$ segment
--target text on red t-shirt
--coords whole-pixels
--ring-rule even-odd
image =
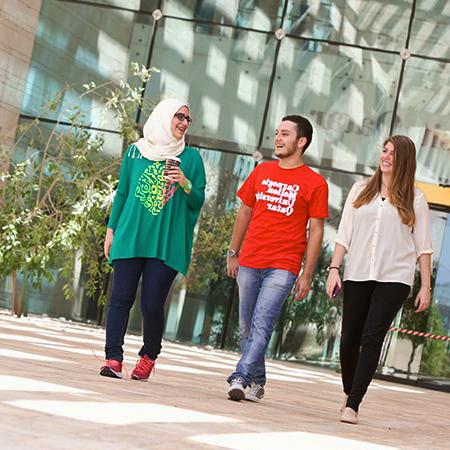
[[[278,161],[263,162],[254,169],[237,193],[244,204],[253,209],[252,216],[239,257],[240,265],[253,268],[276,268],[290,271],[298,275],[306,246],[306,229],[309,218],[328,218],[328,186],[324,178],[305,165],[292,169],[286,169],[279,166]]]

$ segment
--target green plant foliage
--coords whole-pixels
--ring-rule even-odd
[[[67,298],[73,297],[75,287],[73,281],[75,262],[81,262],[87,280],[85,286],[88,296],[104,301],[98,294],[105,274],[109,269],[103,255],[103,241],[106,229],[105,221],[113,196],[120,160],[107,154],[103,135],[86,128],[87,119],[78,104],[71,108],[64,110],[64,127],[59,122],[52,125],[35,120],[19,127],[13,148],[2,147],[1,160],[10,161],[8,171],[0,174],[0,203],[2,207],[0,218],[0,275],[5,276],[21,272],[23,276],[32,286],[40,288],[44,279],[53,279],[56,270],[63,274],[67,281],[63,291]],[[81,95],[96,98],[96,104],[103,104],[119,125],[119,131],[126,142],[138,139],[137,126],[134,120],[138,106],[144,108],[142,97],[143,87],[132,88],[125,80],[117,84],[109,82],[97,87],[93,82],[84,85],[86,91]],[[70,86],[65,86],[63,90],[46,104],[46,108],[51,111],[61,110],[63,98],[76,96]],[[140,68],[134,63],[130,76],[144,81],[148,80],[153,69]],[[7,155],[14,155],[13,160]]]
[[[440,315],[438,307],[433,302],[429,309],[421,313],[416,313],[414,302],[421,285],[420,275],[417,271],[410,296],[406,301],[402,309],[400,328],[422,332],[430,331],[430,326],[438,327]],[[412,349],[408,363],[407,375],[408,379],[411,376],[412,366],[417,350],[421,345],[426,344],[424,349],[439,349],[436,346],[423,337],[407,334],[399,333],[399,338],[409,340],[412,345]],[[436,267],[433,268],[431,279],[433,286],[436,274]],[[434,361],[439,366],[441,362]]]
[[[431,339],[425,339],[421,362],[420,372],[427,375],[442,377],[450,377],[450,343]],[[429,317],[428,318],[427,331],[436,335],[446,335],[446,330],[444,324],[444,320],[438,306],[433,304],[430,309]]]
[[[319,345],[323,344],[325,336],[324,334],[330,315],[330,310],[333,308],[335,312],[334,316],[341,316],[342,310],[342,301],[341,296],[334,300],[330,300],[326,293],[326,286],[327,273],[326,269],[331,259],[331,251],[328,243],[325,243],[320,253],[315,274],[312,282],[310,294],[302,301],[298,302],[294,300],[293,296],[289,296],[284,305],[279,319],[276,328],[279,338],[276,346],[275,353],[278,357],[282,354],[287,355],[291,355],[293,346],[292,341],[298,327],[301,325],[313,324],[316,329],[316,340]],[[281,338],[285,333],[287,335],[283,341]]]
[[[203,209],[199,220],[198,231],[195,242],[190,269],[186,281],[190,290],[195,293],[203,293],[222,278],[226,276],[224,269],[226,266],[226,254],[230,241],[232,228],[235,218],[235,211],[230,210],[217,214],[211,205],[206,204]]]

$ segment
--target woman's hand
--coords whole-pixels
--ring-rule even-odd
[[[427,287],[421,287],[417,295],[414,303],[415,307],[415,312],[418,313],[424,311],[430,306],[431,300],[431,293],[429,288]]]
[[[107,259],[109,259],[110,250],[112,243],[114,233],[113,229],[109,228],[107,228],[107,230],[104,243],[104,254]]]
[[[182,170],[178,167],[175,166],[165,170],[165,175],[169,180],[169,181],[173,183],[177,183],[184,189],[187,183],[187,179],[184,174]]]
[[[339,273],[340,272],[336,269],[331,268],[329,271],[326,283],[326,289],[327,295],[331,298],[329,299],[333,299],[333,292],[336,286],[338,286],[338,290],[342,289],[342,282]]]

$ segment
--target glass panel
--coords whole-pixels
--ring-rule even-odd
[[[287,16],[284,27],[288,33],[299,36],[336,41],[390,50],[399,50],[405,47],[408,28],[411,12],[412,0],[404,0],[393,2],[382,0],[361,1],[357,0],[296,0],[288,2]]]
[[[382,143],[388,134],[394,104],[397,82],[401,64],[401,60],[399,56],[353,48],[306,42],[290,38],[284,38],[281,45],[267,123],[264,133],[263,146],[266,155],[272,153],[274,131],[280,120],[286,114],[303,114],[312,121],[315,134],[311,145],[305,155],[308,162],[315,166],[330,167],[356,172],[370,172],[377,162]]]
[[[410,48],[412,52],[428,56],[450,58],[450,48],[448,44],[450,37],[450,3],[446,0],[417,0],[414,19],[411,33]]]
[[[146,90],[146,98],[158,99],[170,96],[175,96],[191,104],[191,116],[195,119],[188,132],[196,139],[197,145],[234,151],[254,152],[258,141],[275,51],[275,43],[264,34],[208,25],[197,26],[193,23],[171,19],[164,19],[157,30],[152,65],[161,69],[160,73],[154,75]]]
[[[326,221],[324,239],[312,285],[311,292],[303,302],[295,302],[293,298],[289,296],[284,305],[269,347],[269,352],[274,356],[284,359],[303,361],[324,366],[339,367],[339,340],[342,316],[342,295],[332,302],[326,295],[325,286],[327,275],[326,269],[329,264],[334,247],[334,242],[342,211],[347,195],[352,185],[360,176],[339,172],[314,169],[327,179],[329,186],[329,194],[330,218]]]
[[[85,291],[85,285],[88,275],[81,266],[76,270],[78,282],[74,282],[74,297],[73,301],[66,300],[63,291],[63,287],[67,280],[60,275],[60,266],[56,264],[49,269],[53,276],[53,280],[44,279],[42,283],[42,290],[35,287],[18,272],[18,292],[24,300],[24,313],[45,314],[56,317],[64,317],[70,319],[84,319],[97,320],[99,313],[101,318],[101,308],[98,307],[96,299],[89,299]],[[55,151],[61,151],[59,136],[70,132],[69,127],[53,123],[41,122],[37,126],[32,126],[32,121],[25,119],[21,119],[19,125],[18,142],[14,149],[13,157],[14,161],[20,161],[40,155],[47,144],[52,134],[52,139],[49,144],[49,153],[53,155]],[[122,139],[119,133],[100,133],[103,137],[104,141],[103,149],[106,156],[120,157],[122,149]],[[12,286],[11,276],[0,280],[0,307],[11,308]],[[90,133],[94,139],[99,133],[94,131]],[[102,249],[101,246],[98,250],[98,255],[102,258]],[[109,274],[105,274],[105,278],[109,278]],[[107,214],[105,209],[105,220]]]
[[[103,316],[104,307],[98,304],[97,299],[89,298],[86,294],[84,286],[88,275],[81,271],[80,277],[80,281],[75,292],[75,297],[71,302],[65,298],[63,288],[67,280],[60,276],[58,267],[51,270],[54,280],[43,279],[42,288],[38,289],[32,286],[28,280],[23,277],[22,273],[17,273],[17,292],[23,299],[23,313],[25,316],[29,314],[43,314],[53,317],[89,321],[93,321],[100,324]],[[0,308],[11,309],[12,305],[13,286],[11,276],[0,279]],[[106,280],[109,280],[110,274],[105,274]]]
[[[389,332],[385,341],[380,360],[379,369],[382,374],[387,375],[391,375],[399,378],[417,380],[420,364],[424,364],[424,349],[430,343],[422,337],[404,333],[396,332]],[[436,287],[432,294],[433,303],[430,309],[424,313],[416,314],[414,307],[414,300],[420,287],[420,275],[417,269],[414,284],[409,297],[406,301],[402,309],[393,322],[393,326],[404,329],[422,332],[426,332],[431,323],[436,323],[440,316],[439,312],[436,306]],[[441,264],[439,258],[439,254],[445,243],[444,238],[445,222],[446,214],[439,211],[431,210],[431,229],[432,245],[434,250],[433,259],[433,280],[436,275],[436,267]]]
[[[159,0],[80,0],[76,3],[87,3],[91,4],[95,3],[101,5],[123,8],[130,9],[138,11],[152,11],[158,7]]]
[[[283,5],[284,1],[261,0],[171,0],[164,1],[164,14],[177,17],[209,21],[217,23],[245,27],[261,30],[276,30],[280,25]]]
[[[237,305],[237,296],[233,281],[225,274],[226,255],[237,205],[236,191],[247,177],[254,166],[254,161],[248,156],[234,155],[212,150],[201,150],[207,174],[207,184],[206,201],[202,211],[197,229],[191,266],[187,278],[178,278],[169,296],[170,302],[168,310],[165,333],[165,338],[219,346],[224,344],[228,347],[238,348]]]
[[[441,214],[442,221],[445,225],[444,235],[439,258],[433,295],[433,302],[427,324],[427,332],[441,336],[450,336],[450,214]],[[420,379],[433,381],[436,384],[440,385],[444,384],[444,378],[447,378],[446,384],[449,385],[450,373],[450,342],[431,339],[425,339],[420,370]]]
[[[435,184],[450,184],[450,109],[448,99],[450,92],[450,86],[448,82],[450,78],[450,64],[414,58],[410,58],[406,64],[394,133],[407,134],[415,141],[418,153],[417,162],[417,172],[416,176],[418,180]]]
[[[64,119],[65,110],[78,103],[86,114],[87,120],[92,126],[103,127],[105,122],[110,130],[114,130],[117,126],[114,118],[106,112],[103,124],[100,112],[104,111],[104,105],[85,97],[79,98],[76,92],[84,92],[82,84],[94,81],[98,85],[110,81],[117,81],[127,78],[130,62],[146,63],[150,38],[154,21],[151,16],[145,16],[123,11],[71,3],[65,3],[53,0],[45,0],[42,5],[41,13],[35,39],[34,49],[27,79],[22,105],[22,114]],[[64,94],[64,99],[60,107],[53,111],[43,111],[42,105],[55,97],[64,87],[67,82],[75,88]]]
[[[20,272],[17,276],[17,292],[24,299],[23,304],[23,314],[46,314],[52,317],[58,317],[73,318],[72,313],[74,303],[64,299],[63,287],[66,281],[57,276],[58,270],[54,268],[53,272],[56,279],[52,281],[44,280],[42,285],[42,289],[38,290],[32,287],[28,281],[23,278]],[[12,305],[13,286],[11,277],[9,276],[0,280],[0,308],[4,308],[11,309]]]
[[[41,151],[46,145],[53,129],[57,134],[52,138],[52,142],[56,145],[57,135],[69,132],[69,127],[65,125],[59,125],[55,123],[50,123],[41,121],[37,126],[30,126],[32,122],[28,119],[21,119],[19,124],[24,126],[16,137],[18,141],[14,150],[13,157],[15,161],[20,161],[30,156],[34,151]],[[123,139],[120,134],[109,132],[101,132],[90,130],[90,134],[93,139],[97,137],[102,136],[104,140],[103,150],[106,156],[111,156],[120,157],[124,149],[124,144]]]

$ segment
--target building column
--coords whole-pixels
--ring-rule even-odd
[[[8,170],[15,133],[18,123],[23,95],[34,44],[35,35],[38,24],[42,0],[0,0],[0,147],[4,147],[0,154],[0,172]]]

